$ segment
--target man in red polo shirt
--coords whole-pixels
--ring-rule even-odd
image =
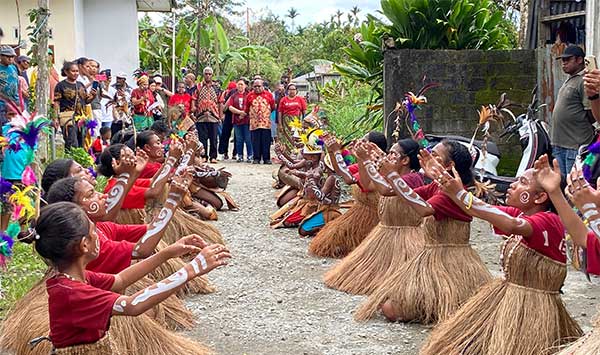
[[[253,156],[253,164],[259,164],[262,157],[263,164],[271,164],[270,155],[271,131],[271,113],[275,108],[275,102],[272,94],[264,89],[263,81],[258,79],[253,82],[252,91],[248,94],[244,111],[249,115],[250,130],[252,138]]]

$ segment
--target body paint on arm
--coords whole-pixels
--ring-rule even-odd
[[[116,184],[109,190],[107,198],[107,213],[110,213],[118,204],[124,196],[125,187],[128,183],[130,177],[130,173],[121,173],[116,179]]]
[[[177,159],[173,157],[169,157],[165,163],[161,166],[161,169],[159,173],[152,183],[151,187],[153,188],[156,187],[157,183],[161,181],[167,177],[173,168],[177,160]]]
[[[343,157],[341,153],[339,152],[335,152],[334,155],[338,168],[338,173],[346,179],[353,182],[353,183],[357,183],[358,182],[356,178],[350,173],[347,167]]]
[[[432,208],[430,204],[419,196],[418,194],[414,192],[402,178],[400,174],[394,171],[387,175],[388,179],[391,180],[394,189],[402,195],[408,201],[427,208]]]
[[[502,217],[509,219],[515,219],[517,222],[517,227],[523,227],[527,222],[522,218],[518,217],[514,217],[508,214],[494,206],[488,204],[476,197],[471,193],[464,190],[460,190],[456,196],[464,205],[468,209],[472,209],[480,212],[487,213]]]

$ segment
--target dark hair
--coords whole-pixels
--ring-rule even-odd
[[[376,131],[370,131],[367,135],[367,140],[377,145],[382,151],[387,152],[388,147],[387,144],[387,140],[384,134],[380,132]]]
[[[101,136],[105,134],[106,133],[111,131],[111,128],[106,126],[105,127],[101,127],[100,130],[100,134]]]
[[[78,65],[83,65],[89,61],[89,59],[85,57],[81,57],[77,59],[73,62]]]
[[[145,130],[147,131],[143,131],[137,135],[136,146],[136,147],[141,148],[143,148],[146,144],[150,144],[151,138],[157,134],[152,130]]]
[[[67,76],[66,72],[72,67],[78,64],[75,62],[64,61],[61,70],[61,76],[65,77]]]
[[[156,135],[163,134],[167,135],[171,132],[168,126],[164,120],[157,120],[151,125],[150,130],[152,130]]]
[[[419,162],[418,155],[420,149],[420,145],[416,141],[412,139],[403,139],[396,142],[402,149],[405,155],[409,157],[410,161],[409,168],[416,171],[420,169],[421,167]]]
[[[72,166],[75,160],[69,159],[57,159],[50,163],[46,168],[42,176],[42,180],[41,184],[43,191],[47,193],[52,185],[58,180],[67,177]]]
[[[119,143],[111,145],[103,150],[99,157],[99,164],[97,170],[99,173],[107,177],[112,177],[115,173],[112,167],[112,163],[113,159],[118,160],[120,159],[121,149],[126,145]]]
[[[75,196],[76,184],[83,181],[83,179],[76,177],[67,177],[59,180],[55,182],[47,193],[46,198],[47,203],[51,204],[59,202],[75,202]]]
[[[467,147],[458,142],[449,140],[442,140],[440,143],[446,147],[448,151],[450,160],[454,162],[455,168],[459,174],[462,181],[464,185],[470,185],[474,183],[474,179],[472,169],[473,162],[472,157]]]
[[[40,212],[40,215],[35,223],[35,230],[36,234],[35,247],[36,251],[44,258],[48,260],[55,266],[65,266],[73,262],[78,256],[74,248],[80,243],[82,238],[89,235],[90,222],[85,212],[77,205],[71,202],[61,202],[43,207]]]

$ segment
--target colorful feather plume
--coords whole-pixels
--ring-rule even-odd
[[[600,140],[599,142],[594,143],[588,147],[588,154],[584,160],[582,169],[584,177],[589,183],[596,183],[592,181],[593,173],[592,169],[596,163],[600,154]]]
[[[36,186],[28,186],[22,189],[14,184],[13,187],[14,193],[9,197],[9,201],[13,206],[13,214],[12,219],[16,221],[24,217],[27,221],[34,217],[36,213],[35,204],[35,200],[34,196],[36,192],[37,188]]]
[[[410,92],[406,94],[402,104],[408,114],[410,121],[409,129],[411,129],[413,137],[422,147],[427,147],[429,144],[419,123],[416,116],[415,111],[416,109],[420,109],[420,106],[428,102],[425,96],[418,96]]]
[[[0,268],[6,268],[6,262],[8,258],[12,255],[12,249],[14,242],[14,241],[9,235],[5,233],[0,231]]]

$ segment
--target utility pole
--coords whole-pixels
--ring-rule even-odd
[[[35,109],[40,116],[48,117],[49,85],[48,41],[49,35],[48,26],[48,22],[50,14],[49,7],[49,0],[38,0],[38,16],[35,24],[38,31],[37,36],[37,48],[34,54],[38,68],[37,71],[37,77],[35,91]],[[46,163],[48,160],[48,135],[42,134],[40,138],[38,152],[36,155],[36,161],[37,169],[41,169],[41,165],[37,163]],[[52,149],[52,158],[54,159],[55,152]]]

